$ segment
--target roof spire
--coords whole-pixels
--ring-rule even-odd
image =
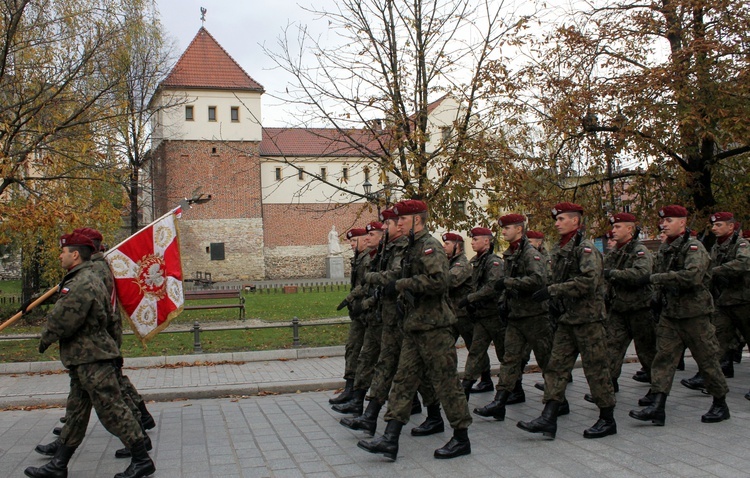
[[[202,27],[204,26],[205,22],[205,16],[207,12],[207,9],[204,7],[200,7],[201,15],[200,19],[202,23]]]

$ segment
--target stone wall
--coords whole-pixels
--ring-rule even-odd
[[[327,244],[317,246],[288,246],[266,247],[264,252],[265,258],[265,267],[267,279],[271,280],[305,278],[325,278],[326,272],[325,259],[328,253]],[[351,249],[347,247],[342,247],[342,256],[344,260],[345,273],[348,277],[350,273],[350,259],[352,255]]]
[[[12,254],[7,257],[2,258],[0,261],[0,280],[21,280],[21,259],[19,254]]]

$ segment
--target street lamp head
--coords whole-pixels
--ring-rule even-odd
[[[367,178],[363,184],[364,195],[370,198],[372,191],[372,185]]]

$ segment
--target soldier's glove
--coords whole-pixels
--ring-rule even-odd
[[[361,314],[363,312],[363,308],[361,304],[359,302],[355,302],[355,303],[350,305],[349,308],[350,312],[353,316],[357,316]]]
[[[646,275],[636,280],[635,283],[636,286],[643,286],[647,285],[651,283],[651,275]]]
[[[469,301],[468,298],[463,298],[458,304],[458,308],[465,309],[469,305]]]
[[[337,306],[336,310],[339,311],[346,307],[349,307],[349,304],[347,300],[345,299]]]
[[[603,269],[603,275],[604,279],[608,280],[612,279],[612,274],[611,276],[612,270],[610,269]]]
[[[505,281],[510,279],[506,279],[504,280],[500,280],[496,282],[494,288],[496,292],[500,293],[504,290],[505,290],[507,285]]]
[[[396,281],[394,280],[395,281],[391,281],[384,287],[383,292],[384,297],[390,298],[392,299],[396,297],[397,296]]]
[[[42,354],[43,354],[50,345],[42,340],[40,340],[38,348],[39,353]]]
[[[23,314],[24,315],[31,312],[27,310],[29,306],[34,300],[35,299],[29,299],[21,305],[17,312],[19,312]]]
[[[725,288],[730,285],[730,281],[727,277],[714,275],[711,280],[712,284],[716,287],[720,289]]]
[[[551,296],[547,287],[545,287],[537,291],[532,294],[532,299],[538,302],[542,302],[547,300],[551,298]]]
[[[113,362],[115,367],[118,369],[122,369],[124,365],[124,360],[122,356],[115,358]]]

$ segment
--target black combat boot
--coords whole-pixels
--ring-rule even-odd
[[[638,401],[638,405],[641,406],[645,407],[650,406],[654,404],[654,398],[655,394],[653,393],[651,389],[649,389],[645,396],[639,399]]]
[[[131,452],[129,448],[125,447],[124,448],[116,450],[115,454],[115,458],[131,458]],[[151,451],[153,447],[152,442],[150,438],[144,430],[143,432],[145,439],[144,437],[145,446],[147,451]]]
[[[378,416],[383,404],[372,399],[368,404],[367,408],[361,416],[350,418],[351,417],[343,418],[339,421],[341,425],[353,430],[363,430],[372,437],[376,431]]]
[[[410,414],[412,415],[416,414],[420,414],[422,411],[422,406],[417,393],[415,393],[413,400],[411,409]]]
[[[681,356],[676,367],[676,370],[680,371],[684,371],[685,369],[685,363],[684,356],[685,350],[683,350],[683,352]]]
[[[352,397],[353,393],[353,389],[354,379],[346,379],[345,387],[341,393],[337,396],[329,399],[329,404],[335,405],[336,404],[341,404],[349,401]]]
[[[382,454],[390,460],[395,461],[397,457],[399,445],[398,444],[400,434],[404,424],[395,420],[387,421],[387,425],[383,436],[377,438],[372,440],[360,440],[357,445],[360,448],[375,454]]]
[[[144,430],[149,430],[155,428],[156,424],[155,420],[148,410],[147,410],[145,402],[141,400],[137,406],[141,414],[141,424]]]
[[[525,393],[522,384],[522,375],[516,382],[514,388],[511,392],[505,405],[511,405],[525,402]]]
[[[591,393],[586,393],[584,396],[584,400],[590,403],[595,403],[595,402]]]
[[[664,426],[665,422],[665,406],[667,395],[663,393],[655,393],[653,396],[653,405],[647,407],[641,410],[632,410],[629,412],[629,416],[638,420],[645,421],[649,421],[658,426]]]
[[[450,441],[440,449],[435,450],[434,457],[438,459],[448,459],[470,454],[471,452],[471,447],[468,435],[468,429],[454,429],[454,434]]]
[[[62,423],[66,423],[67,419],[67,418],[68,417],[64,416],[59,419],[59,421]],[[741,353],[741,350],[740,351]]]
[[[634,380],[643,383],[650,383],[651,380],[650,373],[643,368],[642,368],[634,374],[632,378]]]
[[[46,456],[55,456],[59,448],[62,444],[61,440],[58,438],[52,442],[46,445],[38,445],[34,448],[36,452]]]
[[[464,391],[467,401],[468,401],[472,388],[474,381],[473,379],[463,379],[461,383],[461,385]]]
[[[743,396],[748,400],[750,400],[750,391],[749,391]]]
[[[488,392],[494,390],[494,384],[493,384],[490,370],[486,370],[482,372],[480,380],[475,386],[471,388],[470,393],[483,393]]]
[[[67,466],[77,447],[71,447],[61,444],[60,444],[54,456],[50,462],[41,467],[27,467],[24,472],[26,476],[33,478],[67,478],[68,474]]]
[[[705,387],[705,383],[703,378],[698,371],[693,377],[687,379],[683,379],[679,382],[686,387],[695,390],[701,390]]]
[[[485,406],[480,408],[475,408],[473,411],[474,414],[485,417],[491,417],[499,421],[503,421],[506,413],[506,406],[510,392],[504,390],[502,391],[497,391],[495,395],[494,400]]]
[[[517,423],[517,427],[531,433],[541,433],[546,437],[553,439],[555,438],[557,426],[556,424],[558,412],[560,407],[560,402],[553,400],[551,400],[546,403],[541,415],[541,416],[529,422],[520,421]]]
[[[441,413],[440,402],[435,403],[427,406],[427,412],[428,414],[426,420],[421,424],[411,430],[411,435],[416,436],[425,436],[444,432],[444,422]]]
[[[124,472],[116,474],[114,478],[142,478],[152,475],[156,470],[155,466],[148,454],[145,444],[145,440],[140,440],[133,445],[130,449],[132,457],[131,462],[127,469]]]
[[[544,382],[538,382],[534,384],[534,386],[535,388],[541,391],[543,391],[545,390],[545,386]]]
[[[570,413],[570,409],[569,402],[565,398],[561,403],[557,412],[558,417],[571,414]]]
[[[353,391],[351,399],[348,401],[340,404],[336,404],[331,407],[333,410],[340,413],[360,415],[363,413],[364,401],[367,391],[362,389],[358,389]]]
[[[743,351],[746,344],[742,342],[740,342],[740,344],[734,349],[730,352],[732,357],[733,361],[738,364],[741,363]]]
[[[583,434],[584,438],[601,438],[607,436],[617,434],[617,428],[613,413],[614,407],[600,408],[600,416],[597,422],[589,429],[585,430]]]
[[[731,353],[727,353],[720,363],[721,368],[723,375],[727,378],[734,378],[734,363],[731,356]]]
[[[60,427],[54,427],[52,433],[56,436],[60,436],[62,431],[62,428]]]
[[[617,379],[612,379],[612,384],[614,393],[618,393],[619,391],[619,384]]]
[[[701,417],[701,421],[705,423],[715,423],[720,422],[726,420],[730,418],[730,413],[724,396],[719,398],[714,397],[712,405],[708,412]]]

